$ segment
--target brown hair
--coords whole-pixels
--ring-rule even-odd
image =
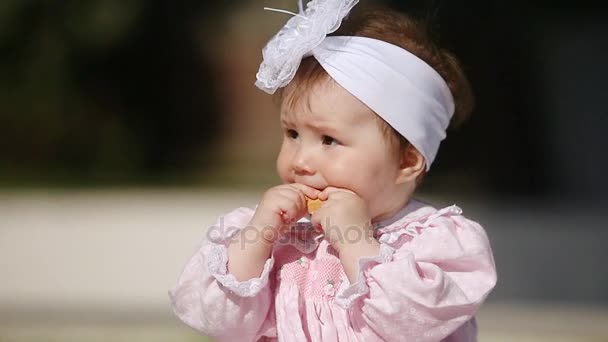
[[[424,61],[440,74],[449,87],[455,102],[455,111],[449,126],[456,126],[465,120],[470,114],[474,105],[474,99],[471,87],[462,70],[456,58],[449,52],[438,47],[433,41],[425,24],[406,15],[389,9],[378,9],[367,12],[358,18],[351,18],[344,21],[341,28],[334,35],[359,36],[381,40],[403,48]],[[330,80],[329,76],[314,57],[306,57],[302,62],[293,80],[287,87],[279,89],[276,95],[279,101],[288,101],[284,104],[291,107],[318,82]],[[377,117],[383,131],[390,140],[392,146],[399,145],[399,152],[403,152],[410,143],[378,116]]]

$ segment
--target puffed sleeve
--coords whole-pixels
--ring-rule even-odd
[[[198,250],[187,263],[176,284],[169,292],[174,313],[186,324],[217,341],[256,341],[274,328],[273,320],[268,319],[271,306],[271,291],[268,280],[274,261],[272,257],[267,260],[260,277],[241,282],[227,271],[228,254],[227,249],[230,239],[246,226],[253,214],[253,210],[248,208],[239,208],[219,219],[216,225],[209,228],[207,237]]]
[[[453,206],[439,211],[434,215],[409,224],[392,233],[380,237],[381,246],[379,255],[372,258],[360,258],[359,263],[359,273],[357,281],[352,284],[346,283],[338,292],[336,299],[337,304],[347,308],[353,325],[386,341],[440,341],[471,320],[481,304],[496,284],[496,271],[490,244],[485,232],[480,225],[460,215],[459,207]]]

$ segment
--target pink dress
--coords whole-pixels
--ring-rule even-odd
[[[375,232],[382,249],[377,257],[360,259],[358,280],[350,285],[339,259],[326,240],[309,238],[275,244],[272,254],[259,277],[241,283],[227,271],[227,246],[229,239],[248,223],[255,211],[248,208],[239,208],[222,217],[208,233],[208,237],[187,264],[176,285],[169,293],[175,314],[186,324],[217,341],[460,341],[476,341],[477,329],[474,317],[477,310],[496,283],[496,272],[491,248],[486,234],[480,225],[461,216],[461,210],[456,205],[439,210],[420,202],[413,200],[393,218],[377,224]]]

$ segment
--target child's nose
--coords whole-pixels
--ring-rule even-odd
[[[309,175],[314,174],[314,169],[311,164],[311,159],[310,152],[306,148],[299,148],[292,161],[292,168],[295,173],[299,175]]]

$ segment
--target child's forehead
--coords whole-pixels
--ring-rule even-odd
[[[329,121],[337,121],[345,123],[359,124],[363,121],[368,120],[375,119],[376,114],[372,111],[364,104],[334,81],[330,79],[329,81],[323,82],[316,82],[312,85],[304,88],[298,87],[289,90],[285,95],[281,103],[281,119],[289,121],[303,119],[309,119],[322,122]]]
[[[284,89],[281,101],[281,115],[292,116],[296,113],[312,113],[315,108],[320,97],[323,97],[323,93],[329,86],[330,81],[328,78],[324,78],[313,81],[307,80],[294,80]]]

